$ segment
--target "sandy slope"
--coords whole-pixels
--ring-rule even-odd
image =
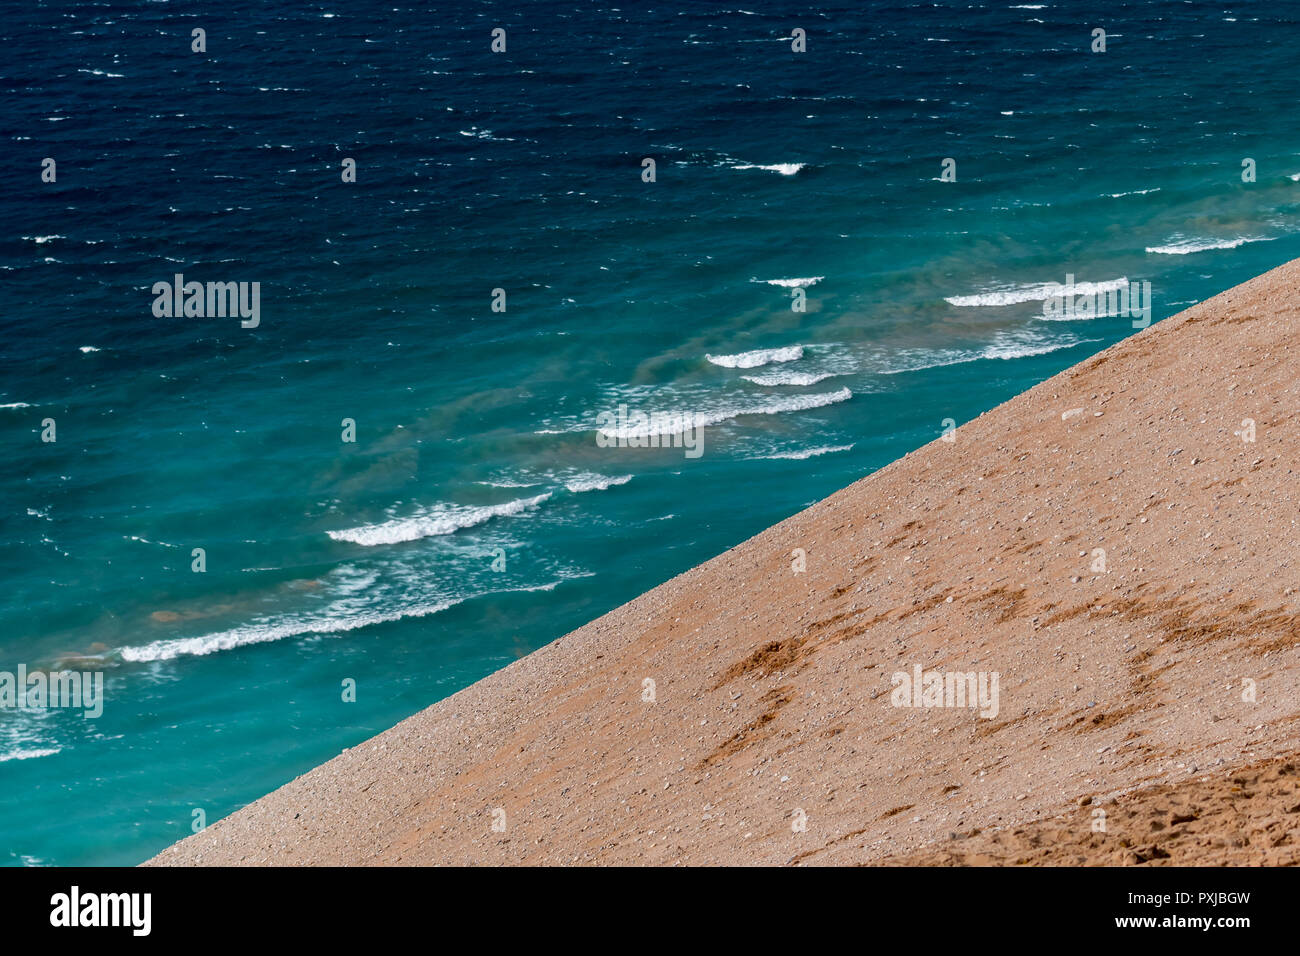
[[[912,853],[885,859],[886,864],[908,866],[941,865],[1185,865],[1189,866],[1300,865],[1300,770],[1295,759],[1280,758],[1228,774],[1218,772],[1178,783],[1154,785],[1119,797],[1103,806],[1085,796],[1073,810],[1056,817],[1019,826],[951,833],[947,840]]]
[[[1242,766],[1295,752],[1300,741],[1300,597],[1296,569],[1300,357],[1294,354],[1300,272],[1298,260],[1154,326],[961,427],[953,444],[939,440],[370,740],[154,858],[158,863],[615,863],[1140,862],[1156,823],[1179,808],[1231,790]],[[1181,842],[1171,862],[1279,861],[1300,841],[1295,775],[1258,783],[1269,826],[1233,832],[1216,810],[1202,813],[1207,830]],[[915,666],[999,673],[999,713],[987,720],[968,708],[904,708],[891,705],[892,675]],[[1109,809],[1108,833],[1092,833],[1093,809]],[[1253,444],[1238,435],[1248,417],[1256,422]],[[794,549],[806,551],[806,571],[795,573]],[[655,702],[642,700],[646,678],[655,681]],[[496,808],[504,810],[505,832],[492,830]],[[1244,679],[1254,681],[1255,702],[1243,700]],[[1105,549],[1105,572],[1095,571],[1096,549]],[[1049,833],[1062,849],[1040,853]]]

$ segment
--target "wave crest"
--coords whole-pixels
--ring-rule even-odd
[[[495,517],[515,515],[535,507],[551,497],[550,492],[533,497],[489,506],[454,506],[442,505],[427,513],[404,518],[396,518],[382,523],[326,532],[335,541],[345,541],[365,546],[400,543],[433,536],[452,534],[459,530],[481,524]]]
[[[805,348],[801,345],[751,351],[729,355],[716,355],[706,354],[706,359],[712,364],[727,368],[755,368],[769,364],[796,361],[803,357]]]
[[[945,297],[945,301],[952,305],[960,307],[1003,306],[1035,301],[1045,301],[1069,293],[1076,295],[1089,295],[1117,290],[1128,285],[1127,276],[1101,282],[1075,282],[1069,286],[1059,283],[1010,287],[964,296]]]
[[[1248,243],[1267,241],[1272,241],[1270,237],[1238,237],[1230,240],[1214,239],[1186,239],[1178,240],[1162,246],[1146,247],[1145,252],[1154,254],[1175,255],[1185,255],[1204,251],[1232,249]]]

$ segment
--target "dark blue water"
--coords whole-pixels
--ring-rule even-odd
[[[638,4],[619,10],[551,2],[404,7],[363,3],[182,5],[74,3],[2,5],[0,212],[0,668],[102,670],[108,698],[97,720],[70,709],[0,709],[0,859],[13,863],[133,864],[190,832],[196,808],[211,822],[363,739],[786,516],[1134,331],[1130,315],[1049,320],[1042,287],[1071,275],[1099,290],[1149,282],[1154,321],[1300,254],[1300,147],[1293,132],[1296,17],[1285,4],[1127,3],[1101,17],[1059,4],[824,5],[789,15],[708,3]],[[153,286],[181,272],[187,281],[260,283],[259,325],[229,317],[155,317]],[[619,408],[695,414],[706,425],[698,458],[679,448],[600,447],[596,416]],[[1107,52],[1090,53],[1093,27],[1107,30]],[[491,52],[493,27],[506,29],[506,52]],[[206,53],[191,52],[192,29],[206,30]],[[793,28],[807,31],[807,52],[791,51]],[[956,182],[941,181],[943,159],[956,160]]]

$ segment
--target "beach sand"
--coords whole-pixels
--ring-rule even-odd
[[[1300,743],[1300,588],[1294,551],[1300,489],[1300,356],[1293,349],[1300,302],[1300,260],[1279,268],[1128,338],[913,453],[330,761],[149,861],[156,864],[1225,864],[1295,862],[1300,844],[1300,775],[1290,760]],[[894,707],[894,673],[929,670],[998,674],[998,714],[987,718],[971,707]]]

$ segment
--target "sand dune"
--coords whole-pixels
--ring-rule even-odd
[[[1294,351],[1300,260],[1282,267],[1137,334],[959,428],[955,442],[935,442],[353,749],[154,858],[164,864],[713,864],[1286,862],[1300,843],[1300,799],[1293,765],[1268,762],[1294,755],[1300,742],[1300,599],[1296,565],[1300,357]],[[996,717],[969,707],[896,707],[894,674],[933,671],[999,675]],[[1235,809],[1248,787],[1262,816]]]

